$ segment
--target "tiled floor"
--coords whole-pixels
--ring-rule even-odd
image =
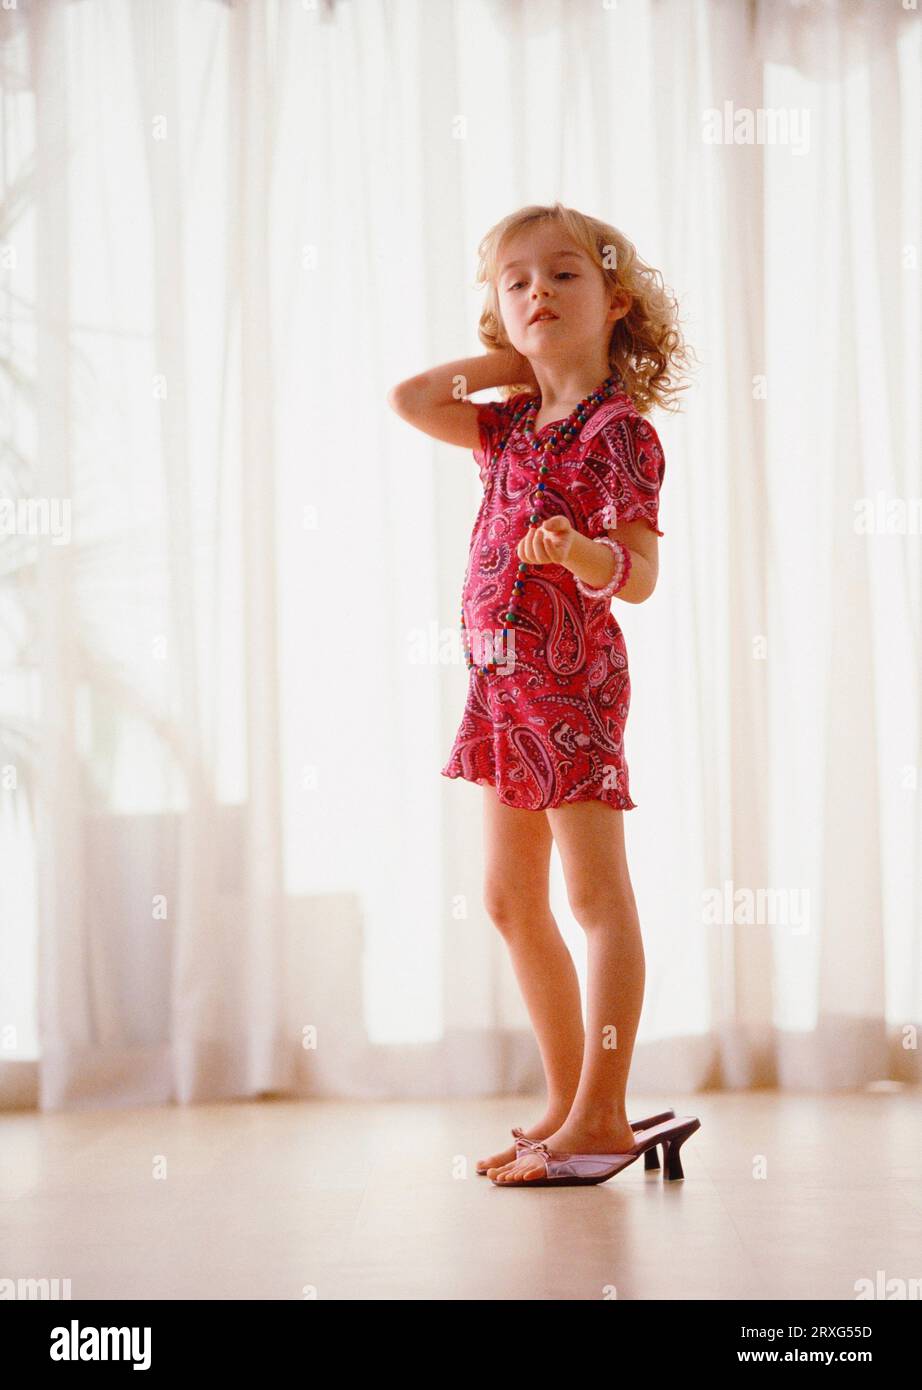
[[[542,1106],[521,1099],[441,1103],[267,1102],[73,1114],[8,1113],[0,1117],[0,1278],[69,1279],[71,1298],[452,1299],[855,1299],[859,1279],[922,1279],[922,1109],[918,1087],[892,1094],[789,1095],[771,1092],[632,1097],[632,1118],[666,1106],[700,1117],[702,1127],[682,1148],[685,1181],[664,1185],[661,1171],[646,1173],[641,1160],[600,1187],[508,1190],[474,1174],[474,1161],[508,1144],[511,1124],[529,1125]]]

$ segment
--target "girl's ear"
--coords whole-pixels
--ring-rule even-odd
[[[613,321],[614,322],[623,317],[629,312],[633,302],[633,297],[629,291],[621,287],[619,287],[612,292],[610,303],[611,309],[618,311]]]

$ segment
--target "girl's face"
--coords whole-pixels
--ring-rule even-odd
[[[558,223],[547,220],[507,238],[500,248],[497,295],[504,328],[514,348],[527,358],[552,361],[578,353],[595,353],[601,343],[607,344],[614,322],[626,312],[630,302],[621,306],[624,296],[612,291],[602,271]],[[547,317],[534,319],[543,310]]]

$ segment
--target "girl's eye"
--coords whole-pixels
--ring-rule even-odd
[[[576,278],[576,274],[569,272],[558,272],[555,278],[559,278],[563,277],[570,278]],[[519,281],[508,287],[510,291],[519,288],[524,282]]]

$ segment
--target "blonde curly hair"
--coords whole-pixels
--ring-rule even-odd
[[[556,219],[599,267],[612,289],[626,290],[633,300],[627,314],[614,324],[609,345],[609,366],[618,371],[638,413],[645,414],[656,405],[671,412],[680,409],[675,400],[688,386],[679,383],[689,368],[690,351],[680,333],[677,302],[664,285],[660,272],[643,263],[632,243],[616,227],[557,202],[551,205],[529,205],[505,217],[485,235],[478,246],[479,264],[476,286],[486,288],[486,300],[478,325],[479,340],[489,351],[511,347],[502,322],[497,289],[501,247],[506,237],[540,221]],[[501,385],[498,389],[504,400],[522,392],[535,393],[534,384]]]

